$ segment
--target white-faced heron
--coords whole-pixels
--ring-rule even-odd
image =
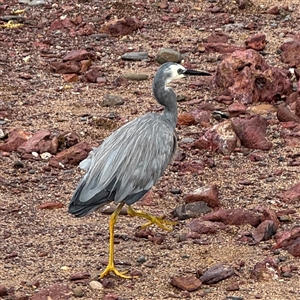
[[[84,216],[94,211],[100,207],[113,201],[119,205],[111,216],[109,225],[110,233],[109,260],[107,267],[100,275],[101,279],[111,271],[123,278],[132,278],[125,273],[118,271],[114,265],[114,226],[118,216],[124,204],[128,205],[128,215],[146,218],[149,222],[144,227],[155,224],[168,231],[174,223],[159,217],[155,217],[143,212],[134,210],[131,206],[145,195],[158,180],[169,164],[177,149],[177,142],[175,134],[175,130],[177,119],[177,107],[176,94],[168,85],[171,81],[182,78],[188,75],[195,75],[210,76],[210,73],[186,69],[182,65],[174,63],[165,63],[158,69],[153,82],[153,94],[157,101],[164,106],[163,114],[148,113],[124,125],[107,138],[103,142],[98,148],[93,150],[85,160],[81,162],[80,166],[86,173],[77,187],[69,205],[69,213],[73,214],[78,217]]]

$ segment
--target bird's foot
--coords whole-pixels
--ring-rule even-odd
[[[164,219],[164,217],[157,217],[146,213],[141,211],[137,211],[135,210],[130,206],[128,206],[128,210],[127,211],[129,216],[136,216],[144,218],[150,221],[140,227],[143,228],[145,228],[153,224],[157,224],[156,225],[164,230],[168,231],[172,231],[174,226],[178,223],[170,221]]]
[[[108,264],[104,271],[99,275],[100,279],[101,279],[107,275],[111,272],[113,272],[116,276],[127,279],[133,278],[133,277],[129,275],[124,275],[129,271],[125,271],[121,272],[116,269],[114,265],[115,264]]]

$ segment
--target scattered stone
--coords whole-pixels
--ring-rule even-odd
[[[92,290],[103,290],[103,286],[101,282],[97,281],[92,281],[89,283],[89,287],[90,286]]]
[[[73,293],[76,298],[79,298],[84,296],[84,292],[82,288],[79,286],[78,286],[73,289]]]
[[[81,161],[87,157],[89,153],[92,149],[90,145],[89,144],[85,142],[81,142],[67,149],[66,149],[59,153],[54,157],[53,157],[49,160],[49,164],[54,167],[58,167],[59,163],[64,164],[78,165]]]
[[[138,73],[125,73],[121,76],[128,80],[137,81],[141,81],[146,80],[150,77],[146,74]]]
[[[104,98],[100,105],[104,107],[108,107],[112,106],[121,105],[125,103],[124,99],[122,97],[115,95],[110,94],[106,94],[104,97]]]
[[[269,14],[278,15],[279,13],[279,7],[278,6],[274,6],[272,7],[267,10],[267,14]]]
[[[206,38],[205,42],[210,43],[227,43],[229,39],[229,35],[225,33],[221,32],[215,32],[211,34]]]
[[[46,202],[38,206],[39,209],[56,209],[63,208],[63,204],[59,202]]]
[[[234,150],[237,144],[238,139],[236,134],[233,128],[231,120],[227,120],[215,125],[211,128],[206,131],[203,136],[198,139],[192,146],[202,149],[207,149],[211,150],[216,151],[225,155],[230,155]]]
[[[86,71],[84,75],[81,77],[81,81],[84,82],[96,83],[98,82],[98,78],[100,78],[101,74],[100,75],[99,71],[94,68],[89,69],[91,70]]]
[[[235,51],[231,54],[227,55],[218,65],[214,81],[216,86],[220,88],[220,94],[228,95],[244,104],[249,104],[255,102],[270,102],[279,100],[281,96],[289,95],[292,91],[292,84],[290,79],[287,75],[287,71],[275,67],[269,66],[260,54],[256,50],[251,49],[240,51]]]
[[[195,119],[193,115],[189,113],[182,113],[178,115],[177,124],[181,125],[190,126],[196,124],[196,123]]]
[[[89,60],[91,58],[91,54],[87,51],[83,49],[79,49],[81,50],[73,50],[69,52],[69,53],[64,56],[63,60],[64,62],[69,61],[74,61],[78,62],[84,60]]]
[[[267,124],[266,120],[259,116],[260,115],[255,115],[248,118],[237,118],[232,120],[233,128],[236,134],[240,140],[243,146],[251,149],[255,149],[268,150],[272,148],[272,143],[267,140],[266,132]]]
[[[238,291],[240,288],[238,283],[233,283],[231,284],[226,287],[226,291]]]
[[[120,57],[124,60],[130,60],[137,61],[148,60],[148,53],[146,52],[129,52],[124,54]]]
[[[69,61],[65,62],[51,62],[50,65],[52,71],[58,74],[80,74],[81,68],[80,64],[78,62],[74,61]]]
[[[276,244],[276,248],[282,248],[286,250],[292,255],[296,257],[300,257],[300,226],[296,226],[291,229],[279,232],[275,235]]]
[[[202,284],[200,280],[194,276],[176,276],[172,278],[170,283],[175,287],[176,287],[182,290],[191,292],[197,290],[201,287]]]
[[[191,231],[196,232],[200,234],[213,234],[217,232],[219,230],[223,230],[227,227],[224,224],[219,222],[203,221],[199,219],[194,219],[196,220],[192,220],[189,224],[189,227]]]
[[[50,300],[48,299],[55,300],[67,300],[71,298],[73,294],[73,292],[68,286],[57,284],[56,284],[43,289],[42,289],[38,292],[34,294],[31,298],[31,300]]]
[[[288,121],[300,122],[300,117],[297,116],[297,115],[290,111],[290,109],[284,104],[280,104],[277,109],[277,117],[280,122],[290,122]]]
[[[300,40],[292,40],[281,45],[280,50],[282,51],[281,53],[281,57],[282,61],[288,65],[290,67],[300,67],[300,58],[299,54],[300,50]]]
[[[17,150],[18,147],[25,142],[30,138],[30,134],[25,132],[20,129],[14,129],[8,133],[8,137],[7,141],[3,144],[0,144],[0,150],[8,152],[11,152]]]
[[[256,263],[253,270],[251,271],[250,278],[255,279],[260,281],[271,280],[276,280],[278,277],[278,266],[274,259],[269,257],[266,258],[266,259],[261,262]]]
[[[217,185],[213,184],[214,185],[209,185],[202,187],[199,188],[192,193],[187,195],[185,199],[185,203],[190,203],[194,202],[203,201],[207,203],[210,207],[219,207],[220,205],[219,199],[218,196],[218,189]]]
[[[287,190],[276,195],[280,198],[280,199],[286,203],[296,203],[299,201],[300,195],[300,183],[297,183],[297,184],[293,186]]]
[[[246,210],[239,208],[235,209],[221,209],[217,211],[214,211],[205,215],[200,218],[204,220],[215,222],[222,222],[226,225],[236,225],[249,224],[253,226],[253,227],[257,227],[261,222],[261,216],[256,213],[249,210]]]
[[[245,48],[236,45],[224,43],[206,43],[208,44],[204,44],[205,48],[205,51],[211,53],[217,52],[225,54],[232,53],[238,50],[242,51]]]
[[[235,102],[231,104],[228,107],[228,111],[231,117],[235,117],[241,114],[245,114],[246,112],[246,106],[243,104],[239,102]]]
[[[246,48],[250,48],[259,51],[263,50],[265,48],[266,44],[267,43],[265,34],[257,34],[250,36],[245,42]]]
[[[107,294],[101,299],[104,300],[115,300],[122,299],[120,297],[115,294]]]
[[[274,221],[270,220],[265,220],[252,232],[252,236],[254,240],[256,243],[267,240],[271,239],[273,235],[275,235],[277,231],[278,227],[276,223]]]
[[[195,202],[186,204],[181,204],[177,206],[173,212],[173,217],[177,218],[180,220],[185,220],[191,218],[195,218],[201,215],[206,213],[211,212],[211,208],[208,206],[206,202],[202,201],[197,201],[199,202]]]
[[[17,149],[18,152],[25,153],[39,152],[39,144],[42,140],[47,139],[49,138],[51,134],[49,130],[40,130],[35,133],[26,141],[20,145]]]
[[[211,267],[203,273],[203,274],[199,279],[201,280],[202,284],[213,284],[226,279],[234,275],[234,270],[230,267],[226,267],[222,264],[218,264]]]
[[[173,62],[178,63],[182,60],[182,56],[181,55],[178,51],[171,49],[166,49],[164,48],[159,50],[156,57],[156,61],[161,64],[165,63],[166,62]]]
[[[20,161],[18,160],[14,162],[13,167],[17,169],[22,168],[24,168],[24,164]]]
[[[72,281],[84,280],[90,278],[90,274],[86,272],[82,272],[84,273],[77,273],[70,275],[70,276],[69,280]]]
[[[1,285],[0,288],[0,297],[3,297],[8,295],[8,291],[6,287]]]
[[[63,74],[63,77],[64,81],[69,82],[76,82],[80,79],[79,78],[77,74]]]
[[[119,19],[113,19],[108,22],[100,28],[100,32],[104,33],[109,34],[116,37],[119,36],[129,35],[130,34],[136,30],[143,27],[143,24],[139,21],[138,20],[131,17],[126,17]]]
[[[248,111],[254,114],[264,115],[272,113],[276,111],[276,107],[275,107],[271,104],[266,103],[262,103],[257,105],[248,107]]]

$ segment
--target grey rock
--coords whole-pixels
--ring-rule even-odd
[[[44,4],[48,3],[48,1],[42,0],[18,0],[19,3],[26,4],[30,6],[44,5]],[[51,2],[50,0],[49,2]]]
[[[137,61],[148,60],[148,53],[146,52],[129,52],[124,54],[120,57],[124,60],[130,60]]]
[[[149,76],[147,74],[137,73],[125,73],[121,76],[127,79],[128,80],[138,81],[147,80]]]
[[[212,211],[212,209],[203,201],[198,201],[200,202],[195,202],[187,204],[181,204],[176,207],[172,214],[173,214],[173,217],[177,217],[180,220],[186,220],[186,219],[198,217],[200,215],[205,214]]]
[[[79,297],[77,298],[82,297],[84,296],[84,293],[81,287],[77,286],[79,287],[76,287],[73,289],[73,293],[76,298]]]
[[[182,55],[177,51],[176,50],[163,48],[164,49],[160,49],[156,57],[156,61],[161,64],[165,63],[166,62],[172,62],[179,63],[182,59]]]
[[[234,276],[234,270],[231,268],[227,268],[222,264],[218,264],[213,266],[206,271],[204,273],[200,278],[201,282],[204,284],[213,284],[232,276],[233,274]]]
[[[122,97],[115,95],[108,94],[106,95],[105,95],[103,100],[100,105],[104,107],[108,107],[113,106],[120,105],[124,104],[125,101],[124,100]]]

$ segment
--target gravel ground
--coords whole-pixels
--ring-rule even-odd
[[[224,18],[231,17],[235,24],[257,23],[256,29],[248,30],[238,27],[228,33],[232,44],[243,46],[248,36],[260,32],[266,35],[268,42],[264,57],[269,64],[287,69],[280,59],[278,48],[289,35],[299,31],[299,7],[297,1],[246,1],[246,9],[240,9],[235,1],[120,1],[55,1],[41,5],[26,5],[13,1],[0,1],[0,17],[9,15],[12,10],[27,9],[21,16],[25,17],[24,27],[12,29],[0,28],[0,108],[9,108],[12,116],[1,119],[0,128],[6,133],[16,128],[29,132],[47,128],[54,134],[76,133],[81,140],[96,146],[115,129],[130,120],[147,112],[159,110],[159,106],[152,97],[151,86],[153,76],[159,65],[154,61],[158,50],[164,47],[176,49],[184,54],[184,62],[197,68],[214,72],[222,56],[218,53],[203,53],[196,50],[204,39],[214,32],[224,32]],[[189,220],[179,221],[172,233],[166,233],[155,227],[151,228],[155,236],[163,236],[163,242],[157,245],[148,239],[136,237],[143,220],[121,215],[115,229],[116,237],[115,258],[118,267],[141,273],[139,278],[131,280],[109,277],[107,287],[99,290],[90,288],[88,282],[97,277],[106,264],[109,238],[108,225],[109,215],[98,212],[78,220],[67,214],[67,205],[83,173],[74,166],[68,166],[64,169],[48,168],[48,162],[40,159],[31,160],[21,159],[16,151],[7,155],[0,152],[1,171],[0,181],[0,286],[6,287],[13,296],[3,296],[3,299],[27,299],[45,287],[61,283],[73,289],[80,286],[84,294],[82,299],[101,299],[106,294],[115,294],[121,299],[263,299],[282,300],[300,298],[299,280],[300,260],[284,250],[273,252],[274,239],[251,245],[237,241],[243,232],[251,231],[251,225],[229,226],[213,235],[204,235],[200,245],[191,239],[182,241],[180,237],[188,233]],[[200,186],[213,183],[217,185],[222,208],[245,208],[266,207],[275,211],[291,209],[296,211],[289,222],[281,223],[280,231],[300,224],[300,205],[283,203],[276,195],[300,181],[298,166],[291,166],[291,157],[299,152],[299,148],[285,145],[278,134],[279,125],[276,123],[268,128],[268,138],[275,146],[264,154],[262,162],[251,162],[246,155],[250,150],[235,151],[228,157],[209,151],[189,149],[179,142],[186,137],[196,138],[204,129],[198,125],[178,127],[179,150],[186,153],[186,162],[197,161],[203,158],[212,159],[215,165],[193,173],[177,173],[170,167],[153,189],[151,205],[143,205],[143,210],[170,218],[175,207],[184,202],[185,196]],[[62,16],[73,18],[81,16],[85,22],[94,24],[95,34],[99,34],[104,15],[109,13],[113,17],[135,16],[145,23],[144,28],[129,35],[119,37],[87,35],[72,35],[63,30],[50,30],[50,23]],[[51,71],[50,62],[61,60],[68,52],[76,49],[85,49],[94,53],[93,65],[97,65],[106,84],[78,82],[70,83],[63,80],[62,76]],[[223,263],[239,270],[234,276],[213,285],[204,285],[194,292],[181,291],[169,284],[173,276],[194,274],[218,263]],[[188,104],[189,100],[196,100],[217,110],[226,111],[226,105],[216,102],[217,91],[208,86],[191,87],[192,78],[172,85],[178,94],[186,96],[186,101],[179,103],[179,113],[190,112],[196,105]],[[294,271],[287,277],[268,277],[261,280],[251,279],[250,275],[256,263],[262,261],[267,257],[277,258],[280,267],[293,265]],[[150,75],[146,81],[128,81],[128,85],[115,86],[115,80],[124,72],[142,73]],[[131,51],[146,51],[150,57],[148,62],[121,61],[120,55]],[[106,94],[116,94],[126,100],[122,106],[103,107],[99,104]],[[285,15],[264,14],[265,10],[276,5],[289,7],[290,11]],[[58,201],[64,204],[62,209],[42,210],[37,206],[49,201]],[[70,276],[77,273],[89,273],[90,279],[83,283],[70,282]],[[113,113],[116,117],[106,126],[101,126],[95,120],[106,117]],[[212,5],[220,7],[223,13],[207,12]],[[251,185],[239,185],[239,179],[251,180]],[[15,163],[18,159],[24,164],[24,168],[16,168]],[[49,45],[43,52],[38,43]],[[171,189],[180,189],[180,194],[172,194]],[[240,289],[229,291],[237,283]],[[279,168],[283,172],[278,176],[274,175]],[[164,21],[163,16],[172,18]]]

